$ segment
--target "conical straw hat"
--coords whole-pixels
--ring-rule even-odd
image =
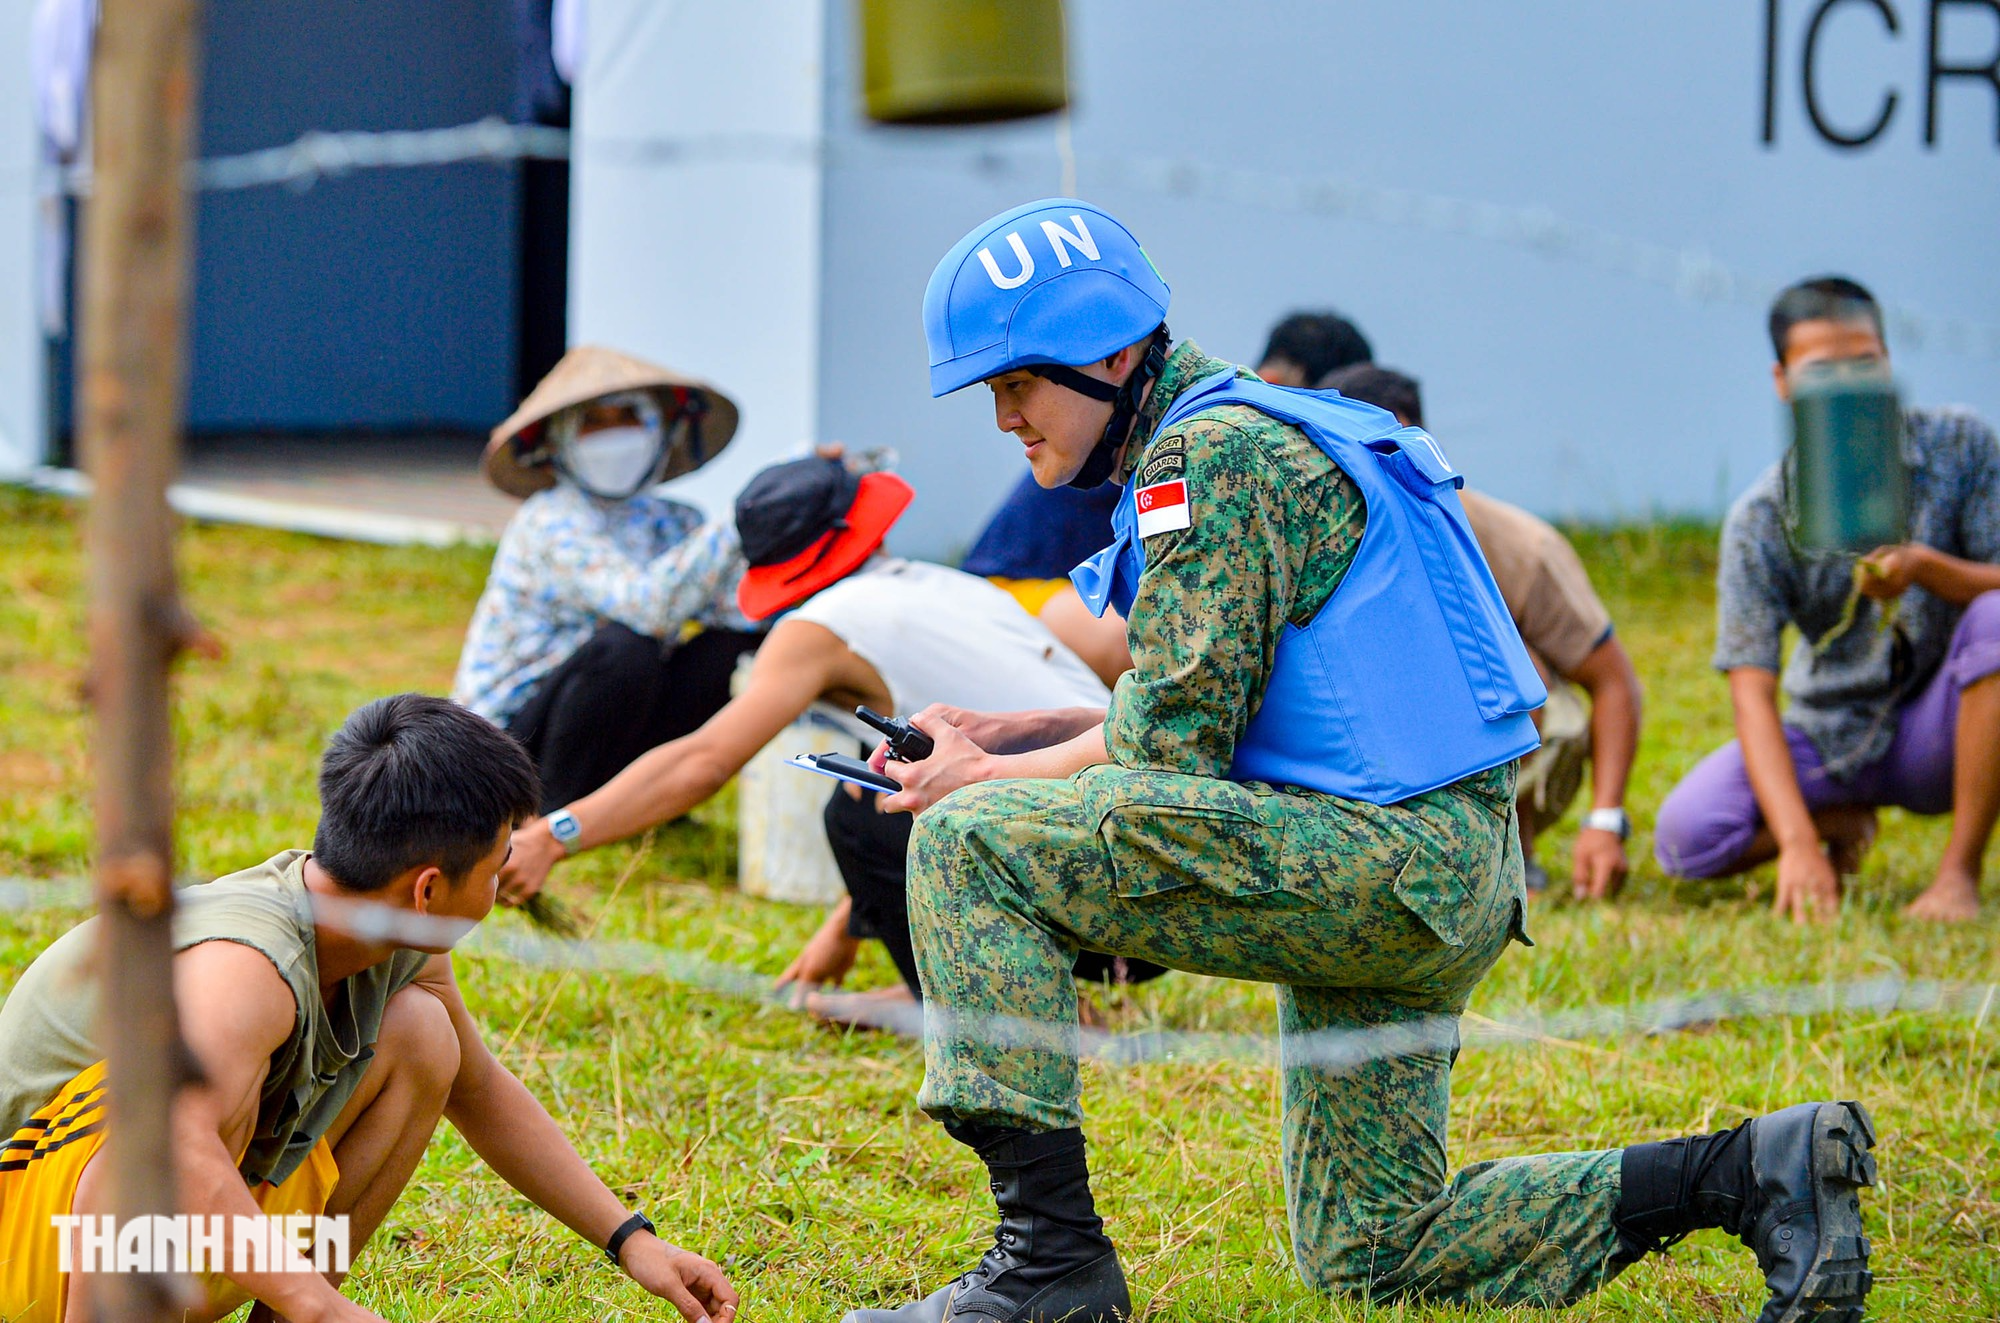
[[[712,385],[609,348],[580,345],[568,351],[510,416],[493,430],[482,459],[482,472],[498,489],[523,498],[553,485],[555,476],[545,441],[546,420],[562,409],[619,392],[642,390],[654,392],[674,446],[663,475],[669,479],[698,469],[722,452],[738,427],[739,410],[732,400]],[[690,408],[698,411],[689,428],[679,428],[674,421]]]

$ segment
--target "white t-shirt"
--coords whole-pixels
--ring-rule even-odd
[[[1109,691],[1093,671],[1007,593],[981,578],[929,563],[881,557],[812,597],[785,618],[810,621],[827,629],[879,673],[891,694],[894,715],[908,716],[938,702],[986,713],[1108,704]],[[880,737],[854,721],[846,722],[871,745]]]

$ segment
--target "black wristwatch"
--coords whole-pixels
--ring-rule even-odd
[[[605,1244],[604,1251],[614,1266],[621,1269],[620,1252],[631,1236],[641,1231],[656,1233],[656,1226],[643,1213],[634,1213],[613,1232]]]

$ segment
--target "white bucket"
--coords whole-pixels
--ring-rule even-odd
[[[789,765],[789,759],[800,753],[837,752],[855,756],[859,745],[857,737],[826,714],[810,710],[758,752],[740,772],[738,780],[739,836],[739,887],[744,893],[800,904],[829,905],[847,894],[826,838],[822,815],[828,798],[839,783]]]

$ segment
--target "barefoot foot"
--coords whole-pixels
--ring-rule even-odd
[[[802,1001],[802,1009],[819,1021],[832,1025],[860,1028],[872,1028],[914,1033],[921,1032],[922,1016],[921,1005],[906,986],[898,985],[862,992],[837,992],[819,991],[806,994]]]

